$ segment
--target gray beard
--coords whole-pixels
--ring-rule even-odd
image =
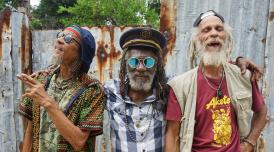
[[[130,72],[129,72],[128,68],[127,70],[129,81],[129,85],[132,89],[140,91],[145,91],[147,92],[151,90],[153,81],[155,74],[151,75],[153,74],[150,74],[146,73],[147,76],[149,76],[149,80],[145,81],[138,79],[136,79],[134,78],[134,74]]]

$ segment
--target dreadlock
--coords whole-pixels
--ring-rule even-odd
[[[161,49],[160,51],[156,50],[153,50],[153,51],[157,56],[158,59],[156,71],[152,85],[153,85],[152,88],[156,88],[156,101],[161,101],[162,103],[162,105],[159,110],[166,111],[167,98],[168,94],[167,80],[164,68],[163,58],[162,56]],[[127,82],[129,81],[127,77],[126,62],[127,55],[128,53],[133,47],[128,47],[124,49],[121,60],[119,76],[120,80],[120,93],[123,99],[124,99],[128,88],[129,83]],[[146,47],[144,47],[136,46],[133,48],[148,48]],[[157,104],[155,101],[153,107],[156,108],[157,108]],[[148,47],[149,49],[153,49],[155,48]]]

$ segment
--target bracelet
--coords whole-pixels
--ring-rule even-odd
[[[251,142],[251,141],[246,138],[244,138],[243,141],[251,145],[253,146],[251,147],[255,147],[257,145]]]

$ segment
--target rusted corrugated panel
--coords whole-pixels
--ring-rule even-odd
[[[24,15],[26,14],[15,11],[13,11],[11,19],[12,39],[12,51],[13,73],[12,77],[13,81],[13,99],[15,106],[15,114],[14,116],[16,132],[16,141],[17,149],[22,142],[23,136],[23,125],[21,117],[18,113],[17,110],[17,105],[20,100],[20,97],[22,93],[22,85],[20,81],[15,77],[19,73],[26,73],[30,74],[32,69],[31,64],[32,66],[31,59],[31,36],[29,27],[29,23],[27,15]]]
[[[1,47],[0,48],[1,53],[0,64],[0,86],[1,84],[0,93],[0,114],[0,152],[13,151],[19,151],[18,148],[23,137],[22,127],[22,123],[21,118],[17,112],[17,104],[21,95],[22,89],[21,83],[17,80],[16,75],[22,72],[31,72],[31,63],[30,46],[31,44],[29,26],[28,22],[28,18],[25,14],[17,12],[16,10],[11,10],[10,8],[6,8],[4,11],[0,13],[0,33],[1,31],[0,43]]]
[[[1,69],[0,76],[1,82],[0,80],[1,85],[0,92],[1,92],[0,101],[0,140],[1,146],[2,146],[0,150],[1,152],[8,151],[16,151],[16,143],[15,124],[13,116],[14,116],[13,90],[12,79],[12,69],[11,48],[12,43],[11,40],[11,31],[10,22],[11,10],[5,8],[4,12],[2,12],[0,16],[4,17],[4,19],[2,18],[4,22],[1,27],[1,34],[0,32],[1,38],[1,56],[0,65]]]
[[[177,2],[174,0],[162,0],[161,3],[160,22],[160,30],[165,36],[167,40],[167,48],[164,50],[163,54],[165,58],[167,54],[171,54],[175,46],[176,36],[176,15],[177,11],[176,6]]]
[[[0,17],[0,33],[1,33],[4,31],[4,28],[8,28],[10,26],[10,22],[11,10],[9,8],[5,8],[2,12],[1,10]],[[1,34],[0,35],[0,61],[2,58],[2,53],[3,55],[2,50],[3,52],[2,45],[2,34]]]
[[[274,151],[274,147],[273,143],[274,139],[274,131],[273,133],[274,127],[274,101],[273,103],[274,95],[274,19],[274,1],[270,0],[269,8],[268,21],[267,31],[266,40],[265,62],[266,69],[265,67],[264,87],[263,92],[265,96],[266,101],[267,99],[268,112],[270,116],[270,120],[269,124],[266,129],[265,133],[266,145],[266,150],[269,151],[273,152]]]

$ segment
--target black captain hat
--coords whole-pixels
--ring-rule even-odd
[[[166,40],[164,36],[158,31],[152,28],[144,27],[137,27],[139,28],[134,28],[129,30],[122,34],[122,35],[120,38],[120,47],[123,49],[133,46],[143,46],[155,48],[160,51],[164,49],[166,45]]]

